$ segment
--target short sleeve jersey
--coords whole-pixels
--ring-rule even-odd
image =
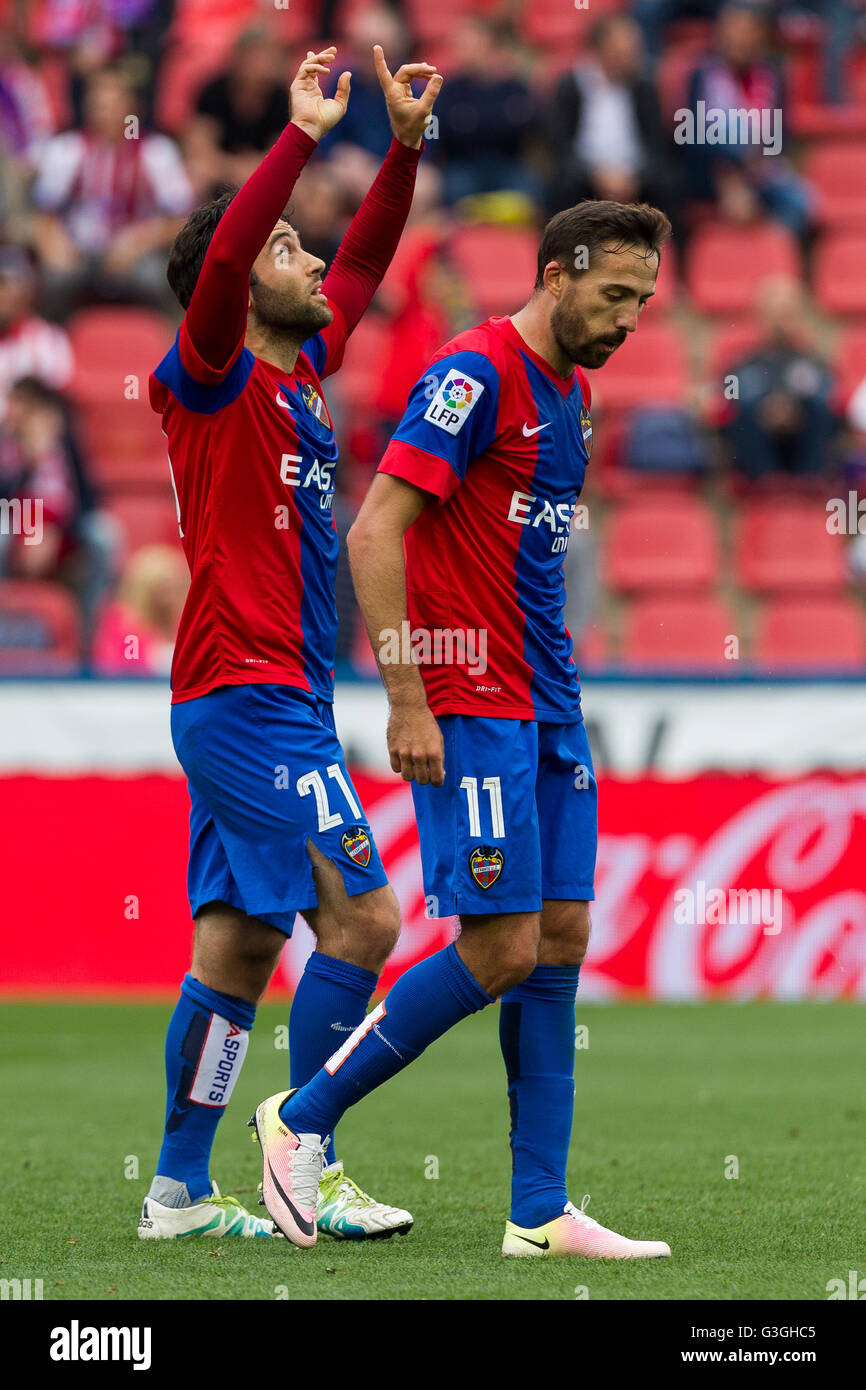
[[[432,712],[563,722],[581,719],[579,684],[564,618],[565,591],[563,561],[591,450],[590,387],[580,367],[564,379],[523,340],[508,317],[494,317],[443,345],[414,390],[378,470],[402,479],[433,495],[405,536],[410,635]]]

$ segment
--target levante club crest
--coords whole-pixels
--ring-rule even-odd
[[[342,847],[350,858],[362,868],[368,866],[371,855],[371,843],[367,831],[361,826],[353,826],[346,830],[341,839]]]
[[[586,406],[582,406],[580,413],[580,422],[582,434],[588,457],[591,456],[592,446],[592,424],[589,410]]]
[[[500,875],[504,866],[504,857],[499,849],[486,846],[477,846],[469,856],[469,866],[473,877],[478,885],[485,890],[490,888]]]
[[[332,423],[326,405],[312,384],[304,381],[301,388],[306,405],[316,418],[328,428],[332,428]]]

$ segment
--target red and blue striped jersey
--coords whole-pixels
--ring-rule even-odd
[[[257,357],[240,341],[228,367],[216,372],[203,361],[190,340],[184,319],[173,346],[150,377],[150,405],[162,415],[184,549],[191,573],[191,585],[179,627],[172,668],[173,702],[193,699],[223,684],[280,683],[300,688],[324,700],[332,700],[337,621],[334,593],[339,543],[332,509],[338,448],[320,380],[339,368],[347,336],[345,317],[331,299],[333,322],[305,343],[290,374]]]
[[[407,408],[379,467],[433,495],[406,535],[405,547],[410,633],[432,712],[565,722],[581,719],[579,684],[564,616],[565,590],[563,562],[577,500],[582,488],[591,446],[590,387],[579,367],[565,380],[523,340],[508,317],[494,317],[443,345],[410,395]]]

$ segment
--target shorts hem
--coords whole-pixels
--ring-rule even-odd
[[[504,904],[499,900],[494,900],[491,906],[486,906],[473,899],[471,905],[460,905],[460,895],[457,896],[458,904],[454,911],[458,915],[495,915],[536,912],[541,912],[542,902],[540,897],[532,899],[519,899],[516,903],[511,900]]]
[[[565,885],[545,885],[543,889],[543,898],[552,900],[591,901],[595,898],[594,885],[577,885],[567,884]]]
[[[279,926],[267,919],[275,917],[294,916],[305,911],[305,907],[286,907],[276,906],[252,908],[247,903],[235,901],[228,893],[209,892],[199,900],[190,900],[190,909],[192,918],[210,903],[221,902],[242,913],[272,926],[283,933],[287,938],[291,938],[294,922],[290,927]],[[317,903],[309,903],[308,907],[315,907]]]

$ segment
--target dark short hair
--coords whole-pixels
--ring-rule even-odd
[[[166,270],[166,277],[171,288],[184,309],[188,308],[209,246],[217,226],[238,189],[227,189],[217,197],[193,210],[176,236],[172,245]]]
[[[587,200],[556,214],[545,226],[539,248],[535,290],[542,289],[544,269],[551,260],[559,262],[568,273],[576,277],[592,265],[594,253],[602,250],[614,252],[631,245],[644,245],[647,254],[660,256],[661,248],[671,235],[671,223],[662,211],[648,204],[625,204],[602,200]],[[578,248],[587,248],[588,262],[587,267],[576,268],[575,261]]]

